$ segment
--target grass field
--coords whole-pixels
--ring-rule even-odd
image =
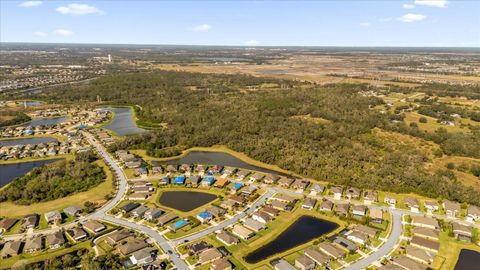
[[[408,125],[409,124],[413,122],[417,124],[419,129],[428,132],[434,132],[439,128],[443,128],[447,130],[449,132],[470,132],[470,130],[466,127],[462,127],[458,125],[452,126],[437,123],[437,119],[432,117],[419,114],[415,112],[406,112],[405,115],[405,121]],[[427,123],[420,123],[419,120],[421,117],[425,117],[427,119]]]
[[[0,215],[10,217],[20,217],[24,215],[34,213],[41,214],[55,210],[61,210],[70,205],[76,205],[80,207],[83,207],[84,202],[88,201],[102,203],[105,201],[105,195],[110,194],[112,190],[112,173],[106,165],[103,160],[97,160],[97,164],[103,168],[107,176],[106,180],[97,186],[87,191],[79,193],[63,198],[46,202],[38,203],[30,205],[17,205],[11,202],[6,202],[0,203]]]
[[[433,269],[444,270],[453,270],[458,259],[461,249],[468,249],[475,250],[480,252],[480,246],[477,246],[471,243],[461,242],[454,239],[450,237],[448,237],[447,233],[442,231],[440,234],[440,249],[438,254],[432,265]]]

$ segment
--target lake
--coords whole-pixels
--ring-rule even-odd
[[[262,261],[274,255],[288,250],[302,244],[306,243],[323,235],[331,232],[338,228],[338,224],[313,217],[305,215],[298,219],[277,237],[272,241],[252,252],[245,257],[245,261],[252,264]]]
[[[69,117],[55,117],[51,118],[39,118],[33,119],[29,122],[22,125],[25,126],[29,126],[33,127],[37,126],[54,125],[62,123],[69,119],[67,118]]]
[[[216,199],[218,196],[211,194],[202,192],[190,191],[164,191],[161,195],[159,200],[160,204],[180,211],[187,212],[197,208],[210,202]]]
[[[115,114],[112,120],[106,125],[103,128],[110,130],[121,136],[137,134],[143,133],[147,131],[147,130],[138,127],[133,119],[133,113],[132,108],[128,107],[103,107],[103,109],[109,110]]]
[[[227,153],[218,152],[198,151],[192,151],[183,157],[175,159],[168,161],[169,164],[194,164],[217,165],[228,166],[263,172],[266,173],[270,173],[285,176],[289,176],[289,175],[277,171],[264,168],[249,164],[239,159],[234,156]]]
[[[32,144],[48,143],[57,141],[57,139],[49,137],[37,137],[33,138],[16,139],[0,140],[0,147],[5,146],[23,145]]]
[[[454,270],[467,270],[478,269],[478,265],[480,262],[480,252],[474,251],[475,250],[462,249],[458,260],[455,266]]]
[[[62,159],[47,159],[49,160],[44,160],[25,162],[14,163],[4,164],[0,164],[0,187],[1,187],[9,183],[15,179],[24,175],[33,169],[56,161],[61,160]]]

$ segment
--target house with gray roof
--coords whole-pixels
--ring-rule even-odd
[[[80,207],[73,205],[71,206],[69,206],[64,209],[63,210],[64,213],[69,215],[72,216],[79,216],[80,212],[81,214],[82,209]]]

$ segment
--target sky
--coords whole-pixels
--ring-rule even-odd
[[[257,46],[396,46],[455,47],[480,47],[480,1],[432,0],[405,0],[349,1],[345,0],[329,1],[198,1],[113,1],[22,1],[0,0],[0,42],[78,43],[135,44],[228,45]]]

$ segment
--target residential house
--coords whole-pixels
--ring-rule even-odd
[[[146,177],[148,175],[148,171],[146,167],[139,167],[137,168],[136,168],[135,172],[135,176],[139,176]]]
[[[383,211],[381,209],[373,208],[375,209],[370,209],[369,215],[371,222],[378,223],[382,223],[383,221]]]
[[[66,241],[64,236],[62,232],[61,231],[57,231],[57,232],[50,234],[49,233],[46,237],[46,241],[50,249],[56,249],[62,247],[65,243]]]
[[[238,204],[240,204],[240,205],[245,203],[245,199],[243,197],[236,195],[232,195],[226,200],[233,201]]]
[[[146,200],[148,198],[148,194],[144,193],[133,193],[129,195],[129,199],[132,200]]]
[[[210,270],[233,270],[231,262],[226,258],[220,258],[222,259],[218,259],[212,262],[211,265]]]
[[[342,196],[343,190],[343,188],[339,186],[332,186],[329,188],[329,192],[334,196],[332,197],[336,200],[340,200]]]
[[[206,211],[203,211],[198,214],[197,214],[196,218],[202,223],[205,223],[210,222],[213,218],[212,214]]]
[[[255,186],[246,186],[242,188],[240,192],[243,194],[247,195],[251,195],[254,194],[257,189]]]
[[[227,232],[223,230],[221,232],[216,235],[216,237],[219,241],[228,246],[232,245],[233,244],[237,244],[240,242],[239,239]]]
[[[361,224],[357,224],[359,225],[355,225],[354,229],[352,230],[360,232],[367,235],[367,236],[372,237],[376,237],[378,233],[378,230]]]
[[[32,237],[27,239],[24,247],[24,251],[27,253],[32,253],[37,252],[43,249],[43,240],[41,236],[34,236]]]
[[[17,219],[11,218],[7,218],[0,220],[0,233],[1,231],[2,230],[7,231],[15,225],[18,221]]]
[[[160,163],[158,162],[152,161],[152,165],[151,170],[152,174],[161,174],[163,173],[163,169]]]
[[[233,210],[237,204],[236,202],[229,200],[225,200],[220,203],[220,207],[221,207],[228,210]]]
[[[174,178],[173,183],[175,185],[184,185],[185,183],[185,176],[181,175],[182,176],[178,176]]]
[[[341,204],[337,204],[335,210],[335,214],[338,216],[344,216],[344,217],[348,216],[349,212],[350,204],[346,203],[339,203]]]
[[[439,240],[439,231],[435,229],[423,227],[414,227],[412,231],[413,235],[415,235],[420,236],[424,238],[436,240]]]
[[[257,172],[255,173],[252,175],[251,175],[249,179],[251,180],[249,181],[259,181],[261,180],[266,176],[262,173]]]
[[[247,240],[251,237],[254,236],[255,233],[251,231],[243,226],[239,224],[236,224],[233,226],[232,233],[235,235],[243,239],[243,240]]]
[[[154,221],[152,220],[156,219],[161,216],[164,212],[164,211],[158,208],[149,208],[144,214],[144,219],[148,220],[149,221]]]
[[[196,167],[197,172],[202,174],[206,172],[207,168],[205,165],[200,164],[199,163]]]
[[[243,179],[250,174],[250,172],[246,170],[239,170],[236,174],[241,181]]]
[[[62,218],[61,213],[57,210],[49,212],[48,212],[44,214],[45,218],[49,224],[54,224],[62,220]]]
[[[87,237],[88,237],[88,235],[82,228],[76,227],[69,230],[67,230],[67,234],[76,242],[81,240]]]
[[[439,205],[438,202],[434,201],[425,201],[424,204],[425,208],[426,208],[428,213],[433,213],[433,212],[438,210],[439,209]]]
[[[257,211],[252,214],[252,219],[256,220],[257,221],[265,224],[273,220],[273,217],[272,217],[266,213],[262,211]]]
[[[131,211],[132,217],[137,218],[143,217],[145,213],[149,210],[150,210],[147,206],[143,205],[140,205],[140,206]]]
[[[168,164],[166,168],[166,171],[169,173],[173,173],[177,172],[177,166],[172,164]]]
[[[452,218],[456,217],[459,212],[460,214],[461,207],[459,203],[455,202],[448,201],[444,201],[443,203],[443,207],[448,217]]]
[[[309,197],[306,197],[303,202],[302,204],[302,208],[305,209],[311,210],[314,209],[317,202],[317,199]]]
[[[37,214],[28,214],[30,215],[25,215],[22,220],[22,227],[26,229],[32,229],[36,227],[38,223],[39,217]]]
[[[414,226],[428,228],[434,229],[438,229],[439,228],[439,224],[437,220],[433,218],[420,216],[413,216],[412,219],[412,225]]]
[[[480,207],[476,206],[470,205],[467,210],[467,218],[466,216],[467,221],[473,222],[476,221],[480,221]]]
[[[150,186],[133,186],[132,189],[133,192],[136,193],[149,193],[154,191],[154,188]]]
[[[407,246],[405,250],[406,252],[406,256],[414,260],[425,264],[429,264],[433,262],[433,260],[435,257],[436,256],[422,249],[415,247],[411,246]]]
[[[353,205],[352,210],[352,215],[355,217],[360,218],[365,216],[366,215],[367,207],[363,205]]]
[[[243,225],[247,228],[252,230],[255,232],[257,232],[266,228],[265,224],[261,222],[255,220],[251,218],[245,218],[243,221]]]
[[[212,246],[212,245],[204,241],[200,241],[200,242],[195,243],[187,246],[188,252],[191,255],[197,255],[203,251],[208,249],[213,247]]]
[[[168,213],[164,215],[163,215],[159,218],[158,219],[158,224],[161,226],[163,226],[172,221],[179,217],[178,216],[172,213]]]
[[[106,226],[96,220],[88,219],[90,220],[86,221],[83,225],[83,229],[84,228],[90,232],[95,234],[107,228],[106,227]]]
[[[298,270],[284,259],[277,259],[270,262],[270,263],[274,268],[276,270]]]
[[[121,242],[123,240],[127,238],[132,235],[131,233],[126,230],[122,229],[121,229],[108,234],[106,237],[106,241],[109,245],[113,247],[114,246]]]
[[[224,186],[228,183],[228,179],[225,177],[221,177],[214,183],[214,187],[220,188],[224,188]]]
[[[427,239],[416,236],[413,236],[410,242],[411,245],[415,247],[421,248],[432,252],[438,252],[440,244],[437,242]]]
[[[368,205],[369,205],[378,201],[378,192],[374,191],[365,191],[364,194],[364,203]]]
[[[333,242],[346,249],[350,252],[354,252],[354,251],[358,250],[358,246],[351,241],[341,236],[337,235],[336,237],[335,235]]]
[[[224,216],[227,212],[226,210],[217,206],[213,205],[209,207],[205,210],[208,212],[214,217],[217,218]]]
[[[169,229],[174,232],[189,225],[190,224],[188,220],[189,219],[181,219],[169,225]]]
[[[189,164],[182,164],[181,166],[180,164],[179,170],[184,173],[190,173],[193,169],[193,165]]]
[[[154,260],[152,255],[153,251],[152,248],[148,247],[141,249],[132,253],[132,254],[130,257],[130,261],[131,261],[133,265],[145,265],[153,262],[153,260]]]
[[[310,184],[310,181],[307,179],[297,179],[293,182],[292,186],[293,188],[302,192],[307,189],[307,188]]]
[[[278,185],[285,188],[289,188],[294,181],[294,179],[286,177],[282,177],[278,182]]]
[[[452,225],[453,232],[455,236],[458,240],[466,241],[470,242],[472,237],[472,228],[471,226],[467,226],[456,222],[453,222]]]
[[[276,208],[271,207],[267,206],[264,206],[260,211],[264,212],[271,216],[271,217],[275,217],[279,215],[280,211]]]
[[[284,202],[291,204],[295,203],[297,199],[288,195],[281,193],[277,193],[273,198],[272,196],[272,200],[276,200]]]
[[[346,251],[336,246],[332,243],[327,242],[323,242],[318,245],[319,250],[325,254],[333,258],[334,259],[338,259],[343,257],[346,255]]]
[[[280,178],[278,175],[274,174],[267,174],[267,175],[263,180],[264,183],[269,184],[273,184],[277,183]]]
[[[170,182],[170,177],[166,176],[164,177],[163,177],[159,179],[159,183],[157,184],[162,185],[168,185]]]
[[[186,181],[186,185],[192,186],[196,187],[201,181],[201,177],[198,175],[191,175]]]
[[[428,267],[415,261],[404,255],[400,255],[402,256],[397,257],[393,260],[393,264],[397,265],[407,270],[426,270],[429,268]]]
[[[291,210],[292,207],[290,206],[289,205],[287,202],[275,200],[271,200],[269,204],[270,204],[271,208],[278,209],[276,210],[284,211]]]
[[[311,191],[310,189],[311,195],[316,196],[314,195],[322,194],[324,192],[325,186],[320,184],[314,183],[313,185],[312,183]]]
[[[204,177],[202,181],[201,180],[201,185],[205,187],[210,187],[216,180],[213,176],[209,175],[205,177]]]
[[[225,166],[224,169],[223,173],[228,176],[235,174],[237,172],[237,168],[228,166]]]
[[[418,199],[411,197],[405,197],[404,200],[404,204],[409,208],[411,212],[418,213],[420,212],[420,204],[418,200]]]
[[[211,174],[221,174],[223,170],[223,166],[219,165],[214,165],[208,168],[208,173]]]
[[[361,194],[361,190],[357,188],[353,187],[350,187],[346,192],[345,197],[350,200],[353,199],[359,199]]]
[[[326,265],[329,261],[329,257],[323,254],[318,250],[310,247],[310,248],[305,249],[304,255],[314,261],[317,265],[321,266]]]
[[[332,211],[333,206],[334,206],[333,202],[329,201],[331,200],[325,199],[324,199],[320,205],[319,208],[320,211]]]
[[[63,212],[68,215],[73,216],[79,216],[80,212],[81,214],[82,209],[80,207],[72,205],[73,206],[68,206],[67,208],[63,209]]]
[[[127,213],[131,212],[131,211],[140,206],[140,203],[134,202],[130,202],[128,203],[121,208],[121,210],[124,214]]]
[[[388,204],[391,208],[395,208],[397,202],[396,198],[393,197],[388,195],[385,195],[384,199],[384,203]]]
[[[314,270],[315,268],[315,262],[311,259],[305,255],[302,255],[295,260],[295,265],[298,269],[303,270]]]
[[[5,243],[1,251],[1,255],[2,259],[4,259],[12,257],[17,255],[20,253],[22,245],[22,243],[20,240],[16,240],[14,241],[10,241]]]
[[[145,248],[149,246],[148,245],[144,240],[136,239],[130,241],[118,247],[119,252],[124,256],[130,255],[131,254],[137,251]]]
[[[199,257],[198,263],[202,264],[200,265],[206,264],[210,262],[214,261],[223,257],[222,254],[219,250],[215,248],[212,248],[205,250],[200,253],[199,253],[198,257]]]
[[[368,235],[365,234],[361,232],[357,231],[353,231],[346,236],[347,238],[348,239],[356,243],[361,245],[365,245],[367,243],[368,239]]]

